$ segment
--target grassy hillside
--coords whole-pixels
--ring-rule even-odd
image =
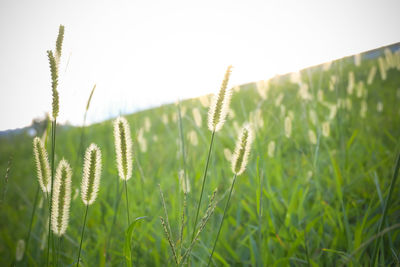
[[[214,256],[214,264],[218,266],[332,266],[370,266],[377,232],[400,144],[400,52],[392,53],[381,49],[374,52],[382,59],[368,58],[371,54],[347,58],[264,81],[235,88],[227,121],[222,130],[216,133],[205,190],[205,197],[201,215],[207,206],[208,198],[216,187],[218,206],[193,250],[190,263],[195,267],[206,264],[214,242],[232,178],[230,155],[233,151],[239,130],[244,122],[251,122],[256,134],[247,169],[237,180]],[[163,189],[174,239],[176,240],[180,229],[183,194],[179,179],[180,174],[185,168],[190,186],[187,207],[187,218],[182,247],[189,246],[211,133],[207,128],[207,116],[210,96],[199,98],[127,115],[134,141],[133,178],[128,181],[130,218],[148,216],[136,224],[132,240],[132,256],[134,266],[158,266],[175,265],[158,216],[164,216],[157,184]],[[127,226],[125,200],[122,194],[123,184],[119,179],[116,166],[112,120],[85,127],[84,148],[94,141],[101,149],[103,169],[98,200],[90,207],[82,252],[83,266],[124,266],[125,260],[123,248]],[[5,267],[15,263],[15,251],[18,239],[26,239],[34,201],[38,186],[32,148],[33,137],[26,132],[0,136],[1,207],[0,212],[0,260]],[[61,242],[59,265],[68,266],[76,262],[85,207],[79,195],[83,161],[79,151],[82,128],[59,126],[57,130],[56,163],[64,157],[70,162],[73,170],[71,211],[68,229]],[[379,263],[386,266],[399,264],[400,230],[400,195],[399,182],[395,185],[386,220],[383,225],[385,232],[381,241]],[[34,215],[32,234],[26,258],[16,265],[44,266],[46,258],[47,201],[39,190],[38,207]],[[11,161],[8,182],[4,178],[10,157]],[[179,107],[181,112],[182,132],[179,126]]]

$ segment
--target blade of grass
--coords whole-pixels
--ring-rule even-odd
[[[207,266],[210,266],[211,261],[214,253],[219,236],[221,231],[223,222],[226,214],[226,212],[228,208],[231,196],[233,189],[237,177],[236,173],[234,176],[230,190],[230,191],[227,202],[226,203],[223,214],[219,228],[213,247],[212,252],[211,252]]]
[[[378,226],[377,233],[380,233],[383,225],[386,219],[389,207],[389,205],[396,181],[398,176],[400,165],[400,153],[398,153],[397,157],[393,174],[389,188],[389,191],[386,199],[382,216]],[[381,238],[378,238],[375,244],[374,250],[372,255],[372,263],[375,264],[377,259],[378,249],[380,242]]]
[[[201,192],[197,208],[195,220],[193,227],[193,231],[192,235],[191,242],[193,242],[195,235],[198,218],[200,207],[201,205],[204,188],[206,178],[208,169],[209,163],[210,158],[213,144],[215,132],[214,130],[212,133],[210,145],[207,158],[205,170],[204,172],[202,185]]]

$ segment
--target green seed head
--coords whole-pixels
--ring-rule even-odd
[[[69,214],[71,198],[71,178],[72,174],[70,164],[64,159],[62,159],[59,164],[57,168],[54,183],[53,189],[52,206],[51,221],[52,231],[58,236],[62,236],[66,231],[68,224],[69,218]]]
[[[127,180],[131,178],[132,174],[132,142],[129,124],[128,124],[127,120],[123,117],[118,117],[114,122],[114,134],[116,154],[116,158],[119,176],[123,180]]]
[[[227,114],[229,110],[229,106],[232,93],[232,90],[227,88],[228,83],[231,72],[232,66],[228,66],[226,71],[225,76],[220,89],[218,95],[214,95],[209,111],[208,116],[208,127],[210,131],[219,131],[222,127],[225,121]]]
[[[83,171],[83,176],[81,186],[81,193],[82,201],[87,205],[91,205],[95,201],[99,189],[101,172],[101,152],[98,146],[92,143],[86,151],[85,155]]]
[[[50,67],[52,83],[52,119],[54,120],[57,118],[59,110],[59,97],[57,89],[58,83],[58,70],[57,63],[52,51],[50,50],[48,51],[47,51]]]
[[[253,137],[252,136],[252,131],[249,125],[245,125],[243,128],[236,145],[235,151],[232,158],[232,171],[237,175],[239,175],[243,173],[246,167],[250,150]]]
[[[51,181],[50,167],[47,152],[45,148],[43,143],[39,137],[35,137],[33,141],[33,149],[35,158],[38,180],[41,188],[44,193],[50,192],[51,190],[51,185],[50,181]]]

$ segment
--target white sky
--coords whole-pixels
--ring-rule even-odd
[[[34,117],[42,116],[51,110],[51,98],[50,75],[46,51],[54,48],[59,24],[66,26],[60,77],[60,122],[70,121],[74,124],[81,124],[87,99],[93,85],[97,84],[88,116],[88,122],[100,121],[113,116],[190,97],[198,96],[218,90],[226,68],[230,63],[234,66],[231,85],[266,79],[276,74],[294,71],[305,67],[400,41],[400,1],[372,1],[316,1],[223,1],[213,0],[189,1],[156,1],[152,0],[136,1],[66,1],[0,0],[0,130],[28,126]]]

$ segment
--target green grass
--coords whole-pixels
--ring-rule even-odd
[[[229,118],[215,140],[205,190],[205,200],[218,187],[218,206],[194,248],[190,261],[193,266],[201,266],[207,263],[229,192],[232,176],[230,162],[224,156],[225,147],[233,151],[237,136],[237,127],[248,121],[255,121],[250,115],[260,108],[263,125],[256,119],[257,127],[247,170],[237,180],[212,262],[218,266],[339,266],[344,263],[349,266],[370,266],[375,244],[375,239],[388,192],[397,153],[400,149],[400,99],[398,95],[400,84],[400,72],[396,69],[388,69],[386,81],[382,80],[378,71],[372,84],[365,85],[371,65],[377,65],[377,60],[363,60],[360,67],[354,66],[352,58],[344,58],[333,62],[328,71],[318,66],[301,71],[303,82],[308,84],[313,100],[305,101],[298,96],[299,86],[291,82],[288,74],[271,79],[268,99],[263,100],[257,92],[255,84],[242,85],[233,95],[231,106],[235,116]],[[131,230],[132,263],[136,266],[174,266],[174,260],[159,219],[163,211],[158,189],[159,183],[163,190],[174,240],[178,238],[180,226],[183,194],[177,176],[183,167],[179,121],[176,105],[165,105],[158,108],[147,110],[126,116],[131,127],[134,145],[133,177],[128,182],[130,220],[144,216]],[[97,200],[90,208],[81,257],[84,266],[125,266],[125,241],[127,237],[126,202],[116,199],[116,192],[123,193],[116,169],[112,120],[86,127],[85,132],[85,143],[97,143],[103,152],[103,168],[100,190]],[[37,186],[37,181],[32,149],[32,138],[25,132],[0,136],[0,169],[2,194],[8,159],[13,156],[5,199],[0,208],[0,262],[6,267],[14,262],[17,240],[26,238]],[[210,132],[207,128],[207,109],[196,98],[180,102],[185,153],[184,167],[189,178],[191,190],[188,194],[188,222],[183,235],[183,249],[189,246],[209,143]],[[400,220],[400,184],[395,184],[392,197],[382,231],[391,227],[380,242],[379,263],[385,266],[399,264],[400,228],[395,226]],[[56,165],[63,156],[73,164],[72,196],[79,187],[82,176],[82,159],[78,159],[81,131],[79,127],[59,126],[57,130]],[[59,259],[62,266],[69,266],[76,262],[85,207],[79,196],[72,199],[70,221],[66,234],[63,238]],[[29,249],[26,259],[31,266],[43,266],[46,261],[46,236],[47,205],[41,191],[32,227]],[[360,117],[361,99],[356,96],[356,90],[350,97],[346,92],[348,71],[354,71],[356,82],[363,81],[368,92],[366,99],[368,108],[365,119]],[[324,91],[324,102],[335,104],[341,99],[351,98],[352,109],[339,108],[336,115],[330,122],[330,137],[322,136],[322,123],[328,121],[330,110],[317,99],[318,90]],[[290,109],[294,114],[291,138],[286,138],[284,132],[284,119]],[[201,111],[203,123],[199,129],[194,122],[192,111],[196,106]],[[143,137],[147,143],[147,151],[143,153],[136,137],[142,128]],[[187,134],[192,130],[196,131],[200,143],[196,146],[191,144]],[[337,75],[339,80],[334,92],[328,89],[331,75]],[[277,144],[274,157],[269,157],[267,147],[272,139]],[[310,143],[307,132],[311,129],[316,132],[318,141],[316,145]],[[284,96],[281,106],[275,106],[275,100],[282,91]],[[314,110],[317,115],[316,126],[312,122],[309,110]],[[109,235],[115,213],[117,217],[110,241]],[[152,125],[147,132],[144,126],[147,117]],[[168,125],[162,122],[162,114],[168,115]],[[378,102],[384,103],[382,112],[377,111]],[[207,206],[202,204],[201,215]],[[51,144],[47,141],[48,152]]]

